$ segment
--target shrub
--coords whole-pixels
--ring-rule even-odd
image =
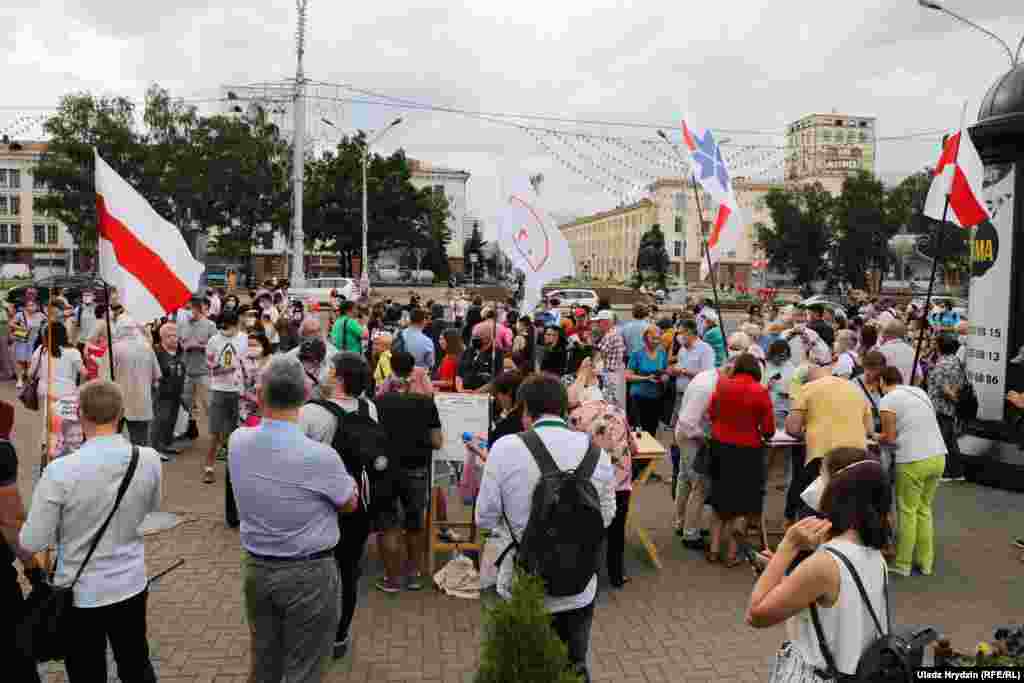
[[[571,669],[565,644],[558,638],[551,624],[551,617],[545,608],[543,583],[540,578],[519,572],[514,580],[510,600],[500,600],[494,605],[484,610],[480,664],[475,683],[582,683],[582,678]]]

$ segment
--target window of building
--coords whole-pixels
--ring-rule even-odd
[[[16,169],[0,169],[0,188],[15,189],[20,189],[20,170]]]
[[[726,252],[725,256],[727,257],[725,258],[735,258],[736,256],[736,252],[735,250],[731,250]]]
[[[51,244],[58,244],[58,225],[49,225],[47,229],[48,243]]]
[[[674,208],[681,211],[686,209],[686,194],[683,192],[678,192],[673,195]]]
[[[4,195],[0,195],[0,215],[9,215],[9,200],[8,196]]]
[[[673,252],[675,257],[682,257],[682,241],[674,241],[673,246]]]
[[[684,229],[684,223],[683,216],[678,216],[678,215],[674,217],[674,229],[676,233],[682,233]]]
[[[33,174],[32,179],[33,177],[33,190],[45,190],[46,186],[43,181]]]
[[[827,130],[825,130],[822,137],[824,141],[831,141],[831,131]]]
[[[14,196],[9,196],[10,215],[16,216],[20,215],[20,197]]]
[[[15,244],[19,244],[22,242],[21,231],[21,224],[12,224],[10,227],[10,243]]]
[[[269,250],[273,249],[274,243],[274,231],[268,231],[260,234],[261,245],[264,250]]]
[[[10,174],[13,169],[0,169],[0,188],[10,188]]]
[[[432,191],[436,194],[444,196],[444,186],[442,185],[434,185],[432,189]]]
[[[9,243],[9,237],[10,233],[8,224],[0,224],[0,243],[5,244]]]
[[[46,226],[42,224],[33,224],[33,240],[35,244],[44,244],[46,240]]]

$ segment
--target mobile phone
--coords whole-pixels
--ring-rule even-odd
[[[771,381],[777,381],[781,380],[782,376],[781,373],[777,373],[771,377]]]

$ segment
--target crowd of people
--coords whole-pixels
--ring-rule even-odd
[[[63,420],[39,483],[55,492],[28,510],[28,522],[8,545],[38,581],[38,568],[27,558],[59,537],[74,550],[61,561],[61,576],[74,572],[126,472],[131,485],[117,515],[143,515],[160,505],[160,460],[171,461],[208,429],[208,447],[197,456],[202,482],[215,483],[219,459],[224,461],[226,523],[239,529],[245,564],[244,599],[252,635],[252,681],[318,680],[324,659],[348,652],[367,543],[375,531],[385,572],[373,584],[386,594],[424,589],[432,455],[445,441],[434,392],[488,394],[493,400],[487,443],[469,448],[462,472],[478,526],[489,531],[497,558],[492,580],[498,595],[509,597],[515,564],[539,563],[536,491],[566,472],[584,472],[577,506],[583,531],[559,542],[562,555],[576,554],[575,575],[561,576],[545,600],[572,662],[585,679],[598,573],[617,589],[629,582],[623,559],[626,517],[641,464],[636,443],[641,432],[669,440],[676,531],[683,545],[726,569],[740,565],[739,544],[750,526],[760,525],[771,458],[782,458],[786,474],[786,536],[767,564],[752,598],[748,621],[759,627],[802,613],[779,588],[789,582],[822,582],[823,607],[849,570],[816,557],[806,570],[783,576],[793,555],[819,544],[854,557],[858,571],[884,556],[892,575],[932,574],[935,556],[932,508],[939,481],[963,479],[956,405],[967,382],[961,345],[966,325],[945,306],[927,315],[874,300],[845,309],[753,306],[730,334],[710,300],[666,315],[641,302],[620,325],[611,306],[568,308],[546,299],[537,311],[519,312],[514,301],[488,302],[456,292],[449,301],[332,301],[325,311],[290,297],[283,282],[251,293],[248,304],[216,288],[197,295],[180,311],[143,325],[131,319],[115,296],[101,305],[86,291],[74,308],[58,297],[42,314],[34,294],[9,318],[19,390],[38,376],[39,403]],[[110,638],[123,679],[152,680],[145,640],[145,591],[135,579],[145,551],[127,523],[100,539],[96,557],[76,585],[76,614],[93,635],[77,648],[70,680],[96,680],[100,634]],[[815,661],[798,643],[780,654],[779,668]],[[57,519],[53,510],[80,505],[75,520]],[[101,452],[119,467],[96,468]],[[68,482],[96,482],[87,494]],[[93,590],[111,594],[97,603]]]

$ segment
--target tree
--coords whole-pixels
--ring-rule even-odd
[[[866,289],[870,270],[885,271],[888,260],[888,241],[899,228],[899,222],[888,209],[889,201],[883,183],[865,171],[845,178],[841,195],[835,197],[832,206],[832,224],[835,238],[833,260],[837,275],[841,275],[853,288]]]
[[[45,184],[47,193],[34,199],[35,208],[58,220],[66,226],[76,246],[86,254],[95,253],[97,241],[96,230],[96,205],[94,149],[122,177],[149,199],[158,197],[157,184],[141,173],[145,156],[144,141],[135,124],[135,104],[126,98],[98,98],[86,92],[64,96],[61,100],[56,113],[45,122],[43,128],[49,138],[48,148],[33,170],[35,179]]]
[[[463,245],[464,264],[472,261],[472,256],[476,256],[477,262],[483,265],[484,255],[484,248],[487,244],[487,241],[483,240],[479,222],[474,222],[470,237]]]
[[[666,247],[664,234],[661,229],[660,224],[655,223],[641,238],[636,261],[633,288],[638,290],[645,279],[645,274],[655,279],[659,289],[667,289],[667,277],[670,261]]]
[[[826,257],[832,245],[831,219],[834,200],[830,193],[819,182],[788,189],[771,189],[764,198],[772,218],[772,225],[756,223],[757,240],[769,260],[774,266],[793,271],[798,284],[805,285],[829,273]]]
[[[932,170],[927,168],[905,178],[899,185],[889,191],[888,200],[888,210],[896,226],[906,226],[909,233],[928,237],[918,242],[919,250],[930,258],[938,257],[945,273],[965,272],[969,270],[970,232],[963,230],[951,223],[945,225],[924,215],[923,211],[926,199],[933,177]],[[942,225],[941,243],[938,242],[940,225]]]
[[[448,210],[447,200],[426,188],[418,190],[411,185],[409,167],[404,152],[400,150],[387,157],[370,155],[367,172],[368,222],[368,250],[371,258],[386,249],[425,246],[433,250],[426,261],[434,266],[438,249],[442,252],[451,238],[447,228]],[[343,138],[335,149],[307,162],[305,184],[306,236],[309,241],[321,240],[338,251],[344,268],[362,251],[362,167],[365,144],[364,133],[355,136]]]
[[[552,626],[550,613],[545,609],[543,583],[540,578],[519,572],[514,579],[510,600],[500,600],[492,607],[485,609],[480,664],[474,683],[580,683],[583,679],[573,671],[568,659],[567,646],[559,639]]]

